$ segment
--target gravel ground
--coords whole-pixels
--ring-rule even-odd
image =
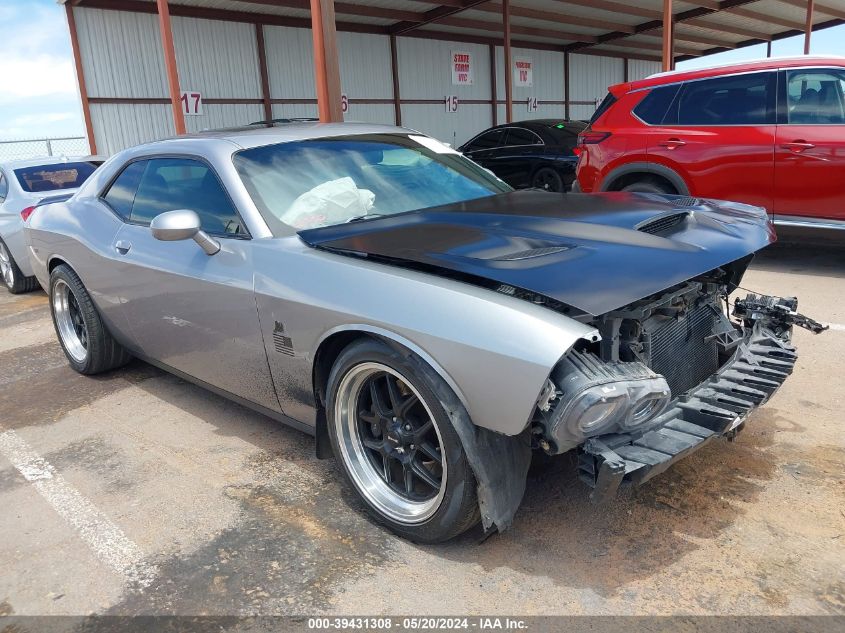
[[[99,378],[85,378],[70,371],[55,339],[44,293],[0,296],[0,614],[614,614],[845,614],[845,441],[843,435],[845,325],[845,249],[834,245],[802,247],[781,243],[758,258],[743,285],[765,292],[799,296],[804,313],[839,327],[819,336],[797,331],[800,358],[794,375],[766,406],[754,413],[737,442],[714,442],[667,472],[605,507],[593,507],[567,456],[532,481],[512,530],[481,543],[476,531],[442,546],[415,546],[370,523],[331,461],[315,460],[312,439],[140,362]]]

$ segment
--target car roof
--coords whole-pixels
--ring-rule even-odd
[[[239,150],[287,142],[339,136],[398,133],[403,134],[421,134],[414,130],[395,126],[365,123],[355,123],[349,122],[339,123],[295,122],[297,123],[269,124],[207,131],[160,140],[137,146],[132,150],[143,150],[145,153],[170,150],[175,146],[190,146],[198,143],[207,144],[210,140],[235,145]]]
[[[839,56],[812,56],[808,55],[797,57],[773,57],[755,61],[735,62],[711,66],[706,68],[687,70],[675,70],[654,74],[640,80],[611,86],[610,91],[615,94],[661,85],[665,85],[695,79],[714,77],[730,74],[785,68],[798,67],[836,66],[845,67],[845,57]]]
[[[92,161],[103,162],[105,159],[99,156],[53,156],[51,157],[43,157],[5,161],[1,163],[2,167],[12,170],[22,168],[55,165],[63,163],[82,162],[88,162]]]

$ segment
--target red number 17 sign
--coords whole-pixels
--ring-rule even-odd
[[[192,91],[182,91],[180,99],[184,115],[203,115],[202,101],[202,97],[201,93]]]

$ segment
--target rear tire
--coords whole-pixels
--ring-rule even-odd
[[[562,192],[564,189],[564,183],[559,173],[551,167],[542,167],[535,172],[532,178],[531,184],[532,188],[542,189],[553,192]]]
[[[622,188],[621,191],[630,192],[652,193],[659,194],[674,194],[678,193],[672,187],[654,179],[643,179],[630,184]]]
[[[4,284],[10,293],[15,294],[20,294],[30,292],[35,290],[40,286],[37,280],[34,276],[28,277],[24,276],[21,271],[4,242],[0,239],[0,273]]]
[[[434,543],[449,540],[475,525],[480,519],[475,478],[449,415],[468,416],[451,389],[424,361],[409,351],[399,352],[381,341],[366,339],[351,343],[339,356],[330,373],[327,392],[327,421],[332,447],[346,477],[372,516],[397,534],[415,542]]]
[[[92,375],[104,372],[124,365],[131,359],[131,355],[119,344],[113,338],[102,321],[87,291],[75,271],[65,265],[58,265],[50,275],[49,295],[51,312],[58,339],[72,368],[81,374]]]

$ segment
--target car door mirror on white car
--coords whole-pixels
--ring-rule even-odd
[[[187,209],[180,209],[166,212],[157,216],[151,221],[150,226],[153,237],[162,241],[177,241],[192,239],[200,246],[207,255],[215,255],[220,249],[220,243],[202,230],[199,215],[194,211]]]

